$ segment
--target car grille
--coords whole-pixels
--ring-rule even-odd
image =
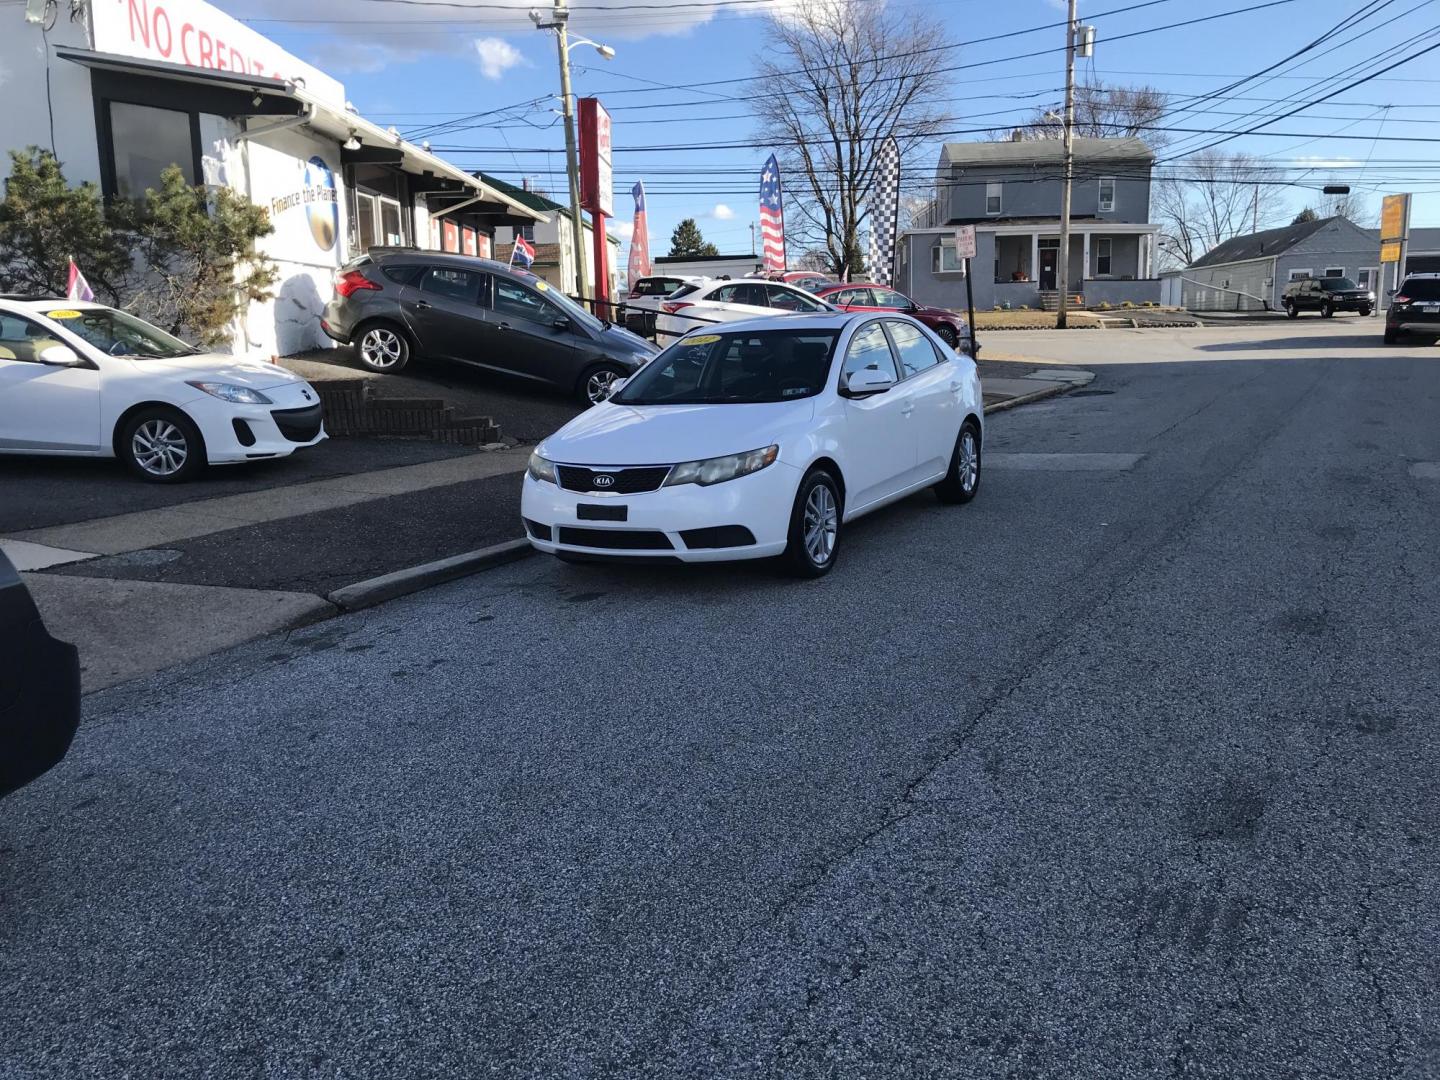
[[[656,530],[591,529],[561,526],[558,531],[560,544],[599,549],[630,550],[673,550],[673,546],[666,534]]]
[[[634,494],[659,490],[671,469],[668,465],[603,470],[560,464],[557,468],[561,487],[566,490],[587,493]],[[608,484],[595,482],[596,477],[610,477],[613,482]]]
[[[280,432],[287,440],[295,442],[309,442],[319,435],[322,422],[322,408],[320,403],[305,408],[281,410],[272,410],[271,415]]]

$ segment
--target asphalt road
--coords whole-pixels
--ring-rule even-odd
[[[534,560],[94,696],[72,754],[57,772],[0,804],[0,1077],[186,1078],[667,1077],[1421,1078],[1440,1074],[1440,794],[1440,544],[1440,363],[1418,348],[1362,361],[1336,348],[1306,360],[1217,352],[1207,363],[1109,364],[1090,392],[992,417],[983,492],[964,509],[920,497],[846,529],[841,563],[826,580],[798,585],[756,568],[606,569]]]

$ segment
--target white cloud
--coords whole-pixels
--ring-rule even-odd
[[[482,74],[488,79],[499,80],[511,68],[528,63],[518,49],[502,39],[491,37],[477,39],[473,44],[479,57]]]
[[[708,216],[712,217],[717,220],[729,220],[734,218],[735,214],[733,210],[726,204],[720,203],[716,204]]]
[[[634,230],[632,221],[614,219],[607,219],[606,225],[608,233],[624,241],[629,241],[633,235]]]
[[[1351,157],[1328,157],[1316,155],[1296,157],[1297,166],[1310,169],[1336,169],[1355,168],[1364,165],[1361,160]]]

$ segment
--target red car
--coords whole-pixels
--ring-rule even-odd
[[[833,284],[815,291],[815,295],[834,306],[846,311],[899,311],[910,315],[932,329],[952,348],[958,348],[963,342],[965,352],[970,353],[970,330],[964,318],[946,309],[918,305],[907,297],[887,287],[872,283],[852,282],[843,284]]]

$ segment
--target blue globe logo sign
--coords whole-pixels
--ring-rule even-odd
[[[320,156],[312,156],[305,165],[303,193],[307,219],[312,236],[319,247],[325,251],[333,248],[338,234],[339,224],[339,213],[336,183],[333,171]]]

